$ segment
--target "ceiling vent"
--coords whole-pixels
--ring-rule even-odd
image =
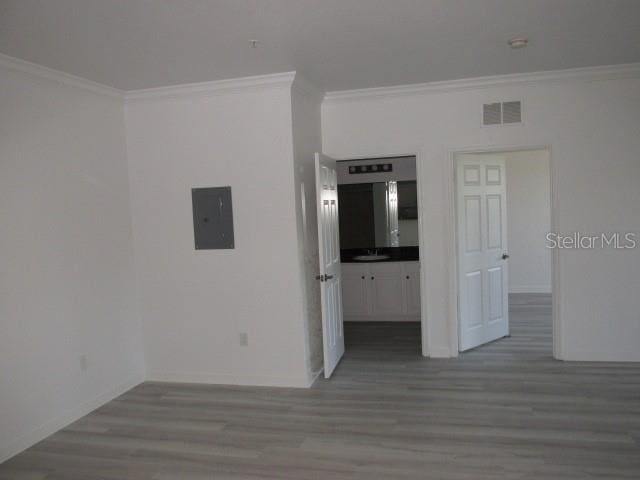
[[[519,101],[501,102],[485,104],[483,106],[483,125],[488,126],[492,125],[511,124],[517,124],[522,122],[521,107],[521,102]]]

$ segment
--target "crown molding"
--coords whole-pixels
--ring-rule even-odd
[[[47,67],[0,53],[0,65],[7,68],[30,75],[37,78],[50,80],[65,85],[71,86],[102,95],[121,100],[124,98],[124,92],[109,86]]]
[[[597,81],[640,77],[640,63],[591,67],[517,74],[490,76],[456,80],[394,86],[327,92],[324,98],[325,102],[329,103],[391,97],[472,90],[479,90],[499,87],[558,82]]]
[[[294,80],[292,86],[292,90],[302,95],[317,100],[320,104],[325,97],[325,92],[323,91],[314,84],[308,80],[308,78],[296,71]]]
[[[273,88],[290,88],[306,96],[313,97],[328,103],[449,92],[487,89],[500,87],[557,82],[598,81],[640,77],[640,63],[636,63],[503,75],[395,86],[324,92],[299,73],[289,72],[236,78],[205,82],[127,91],[120,90],[100,83],[0,53],[0,65],[36,77],[83,89],[94,93],[129,102],[151,99],[208,96],[236,93]]]
[[[126,103],[156,99],[167,99],[193,97],[206,97],[218,95],[240,93],[268,89],[291,88],[297,72],[286,72],[282,73],[235,78],[222,80],[154,88],[128,91],[124,94]]]

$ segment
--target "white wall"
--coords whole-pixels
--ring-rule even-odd
[[[325,153],[340,158],[418,153],[422,227],[428,350],[434,356],[454,355],[451,317],[455,314],[450,261],[453,252],[451,151],[457,149],[551,144],[555,230],[562,232],[640,231],[640,134],[640,81],[637,74],[586,81],[579,77],[512,84],[455,87],[376,96],[330,97],[322,106],[322,135],[317,96],[290,89],[293,75],[268,76],[263,80],[220,82],[220,89],[178,87],[131,95],[124,111],[120,95],[86,82],[2,58],[0,69],[0,244],[0,362],[4,373],[0,378],[0,459],[6,458],[140,381],[145,373],[136,292],[138,287],[149,379],[163,380],[307,386],[319,368],[321,351],[317,284],[310,279],[317,273],[317,243],[311,153],[318,148],[321,135]],[[564,326],[559,334],[562,357],[569,360],[639,360],[640,318],[640,256],[637,251],[564,251],[558,253],[554,280],[556,308]],[[194,251],[190,188],[232,185],[236,249]],[[478,111],[482,102],[517,99],[524,100],[526,122],[519,126],[480,128]],[[248,332],[249,346],[239,346],[238,333]]]
[[[637,70],[623,72],[619,77],[605,69],[596,69],[596,77],[579,73],[533,75],[473,83],[466,81],[426,88],[378,90],[374,95],[329,95],[323,106],[323,150],[336,158],[418,153],[423,236],[426,248],[421,252],[426,300],[423,304],[427,320],[426,336],[429,354],[439,356],[454,355],[455,331],[451,319],[455,318],[454,273],[450,260],[455,254],[452,217],[453,185],[451,150],[463,148],[551,145],[555,203],[554,221],[556,229],[565,232],[640,231],[640,131],[640,81]],[[640,251],[566,251],[558,252],[558,267],[555,273],[555,312],[561,319],[562,330],[558,333],[558,354],[569,360],[640,360],[638,344],[640,337]],[[485,128],[480,126],[481,103],[515,99],[523,100],[524,121],[523,125]]]
[[[551,231],[550,190],[550,176],[549,153],[545,149],[510,152],[506,154],[508,251],[510,255],[508,264],[509,272],[509,292],[514,293],[551,293],[551,250],[546,247],[546,234]]]
[[[256,79],[213,83],[208,87],[161,89],[129,96],[126,107],[126,125],[131,184],[134,240],[140,290],[149,380],[304,386],[309,382],[306,355],[304,299],[301,281],[294,171],[291,90],[292,75],[282,77],[267,76],[263,83]],[[235,246],[232,250],[194,250],[191,187],[232,186]],[[249,346],[239,345],[240,332],[248,333]]]
[[[81,81],[2,56],[0,63],[0,288],[0,462],[48,435],[141,381],[144,373],[143,356],[135,288],[122,98]],[[86,369],[82,370],[81,355],[86,355]]]
[[[418,220],[410,219],[412,220],[404,220],[400,219],[398,223],[399,223],[399,227],[400,237],[399,246],[419,246],[419,229]]]

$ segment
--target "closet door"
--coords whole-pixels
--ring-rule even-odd
[[[457,209],[459,316],[459,347],[462,352],[509,334],[508,305],[507,224],[505,158],[503,154],[462,154],[457,159]]]

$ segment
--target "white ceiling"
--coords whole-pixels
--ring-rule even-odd
[[[127,90],[297,70],[326,91],[415,83],[501,74],[623,63],[640,62],[640,0],[0,0],[0,52],[118,88]],[[522,50],[510,50],[505,42],[514,35],[529,37],[530,46]],[[250,38],[260,41],[257,49],[250,48]]]

